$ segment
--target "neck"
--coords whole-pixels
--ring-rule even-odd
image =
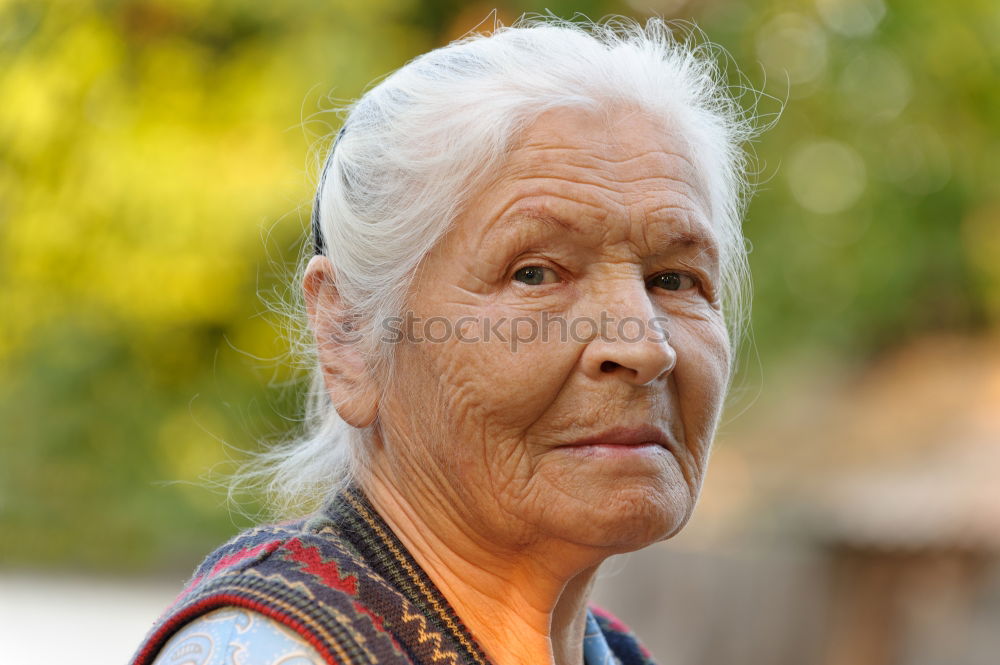
[[[529,550],[507,551],[496,549],[495,543],[481,545],[470,529],[449,522],[448,517],[427,509],[418,498],[407,496],[375,470],[363,485],[368,498],[451,605],[495,665],[519,665],[523,663],[544,663],[552,665],[578,665],[583,662],[582,644],[585,627],[587,601],[601,560],[594,552],[555,544],[536,546]]]

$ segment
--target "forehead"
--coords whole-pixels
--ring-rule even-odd
[[[481,222],[495,222],[520,207],[600,221],[612,226],[617,222],[634,226],[670,224],[684,226],[688,233],[712,237],[706,188],[692,158],[691,149],[679,133],[650,115],[636,110],[620,109],[599,112],[574,109],[554,109],[543,114],[525,130],[495,178],[482,188],[470,207]]]

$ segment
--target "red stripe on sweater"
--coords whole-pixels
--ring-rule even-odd
[[[607,621],[610,628],[622,633],[631,633],[630,629],[619,619],[609,611],[593,603],[588,603],[589,607],[593,614],[603,618]]]
[[[356,611],[369,616],[377,630],[386,634],[390,639],[392,643],[399,651],[403,652],[405,651],[401,644],[396,640],[395,636],[384,627],[383,619],[367,607],[356,601],[353,604]]]
[[[224,569],[248,559],[254,558],[263,553],[269,554],[278,548],[281,543],[280,539],[268,542],[221,557],[212,568],[208,575],[211,576]]]
[[[148,638],[143,649],[137,654],[131,665],[149,665],[169,638],[183,626],[187,621],[211,610],[229,606],[243,607],[264,615],[292,629],[312,645],[328,665],[350,665],[350,663],[338,661],[320,638],[313,633],[307,626],[290,615],[267,605],[233,594],[222,593],[210,596],[188,607],[183,611],[173,616]]]
[[[269,554],[280,546],[281,540],[264,543],[220,558],[208,573],[194,577],[173,600],[167,610],[171,610],[182,602],[184,598],[206,578],[214,575],[226,568],[246,560],[256,557],[262,553]]]
[[[285,547],[290,553],[289,560],[307,564],[300,569],[317,577],[330,587],[348,593],[353,597],[357,592],[357,577],[349,575],[342,578],[335,560],[324,561],[317,547],[313,546],[305,546],[297,537],[285,542]]]
[[[609,611],[593,603],[588,603],[588,607],[595,616],[605,619],[608,623],[609,628],[623,634],[632,635],[632,630],[613,614]],[[648,659],[652,660],[652,654],[647,650],[645,646],[636,640],[636,644],[641,654]]]

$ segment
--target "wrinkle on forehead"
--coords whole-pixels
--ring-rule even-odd
[[[611,181],[626,185],[639,180],[618,178],[614,171],[625,169],[659,173],[657,177],[680,183],[694,190],[706,204],[710,201],[709,190],[703,174],[692,158],[692,146],[678,127],[671,127],[662,119],[637,109],[623,108],[610,108],[601,113],[580,109],[564,108],[548,110],[528,127],[510,151],[506,164],[500,170],[502,175],[515,176],[521,171],[534,169],[542,172],[557,165],[587,169],[602,173]]]
[[[684,140],[665,128],[662,122],[645,113],[622,111],[615,115],[604,115],[577,109],[554,109],[542,115],[523,135],[492,183],[481,191],[474,205],[482,234],[491,233],[500,221],[520,214],[522,208],[529,212],[528,216],[549,214],[551,205],[564,209],[573,207],[588,220],[604,222],[614,218],[632,223],[639,222],[639,232],[645,241],[652,227],[667,224],[673,227],[667,236],[675,237],[681,245],[699,244],[705,247],[714,260],[718,255],[717,241],[710,221],[708,199]]]

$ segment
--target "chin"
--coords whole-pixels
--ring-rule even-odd
[[[659,484],[633,482],[603,491],[590,492],[588,497],[570,506],[554,526],[565,539],[587,546],[608,548],[615,553],[634,551],[676,535],[689,520],[695,504],[685,486],[666,486]]]

